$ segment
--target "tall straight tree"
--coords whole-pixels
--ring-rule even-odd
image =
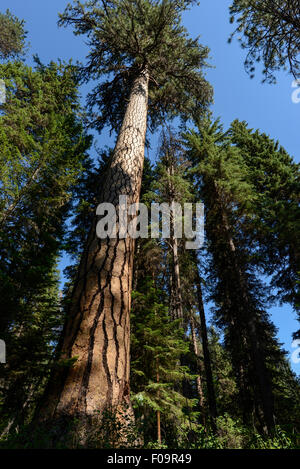
[[[56,267],[66,232],[66,221],[70,213],[70,202],[79,178],[89,161],[86,153],[91,144],[91,138],[87,136],[78,117],[80,113],[76,70],[72,65],[51,63],[47,66],[37,62],[35,68],[29,67],[19,61],[0,65],[0,75],[6,83],[6,102],[0,105],[0,293],[1,300],[0,313],[0,337],[4,340],[9,351],[6,365],[0,367],[0,407],[1,433],[6,433],[31,418],[37,398],[45,387],[51,369],[52,349],[58,338],[64,318],[59,301],[59,282]]]
[[[118,211],[120,195],[127,195],[128,204],[138,203],[142,176],[148,111],[152,130],[164,119],[179,115],[184,120],[207,106],[211,99],[212,93],[200,70],[205,66],[208,50],[200,45],[198,39],[190,39],[181,23],[182,12],[194,2],[190,0],[130,0],[98,1],[94,0],[84,3],[77,1],[67,7],[60,20],[62,25],[74,25],[76,35],[87,35],[90,47],[87,66],[82,69],[82,78],[103,79],[88,98],[91,111],[96,106],[100,112],[94,116],[93,126],[100,131],[107,124],[119,134],[98,202],[111,202]],[[100,417],[106,407],[112,409],[122,425],[125,416],[134,419],[130,403],[129,382],[130,308],[134,241],[130,238],[100,239],[96,236],[97,220],[95,216],[81,260],[72,300],[61,343],[60,359],[73,359],[73,366],[55,372],[50,382],[41,414],[42,419],[54,419],[63,415],[83,417],[82,431],[89,428],[89,423],[96,412]]]
[[[254,200],[255,194],[251,185],[247,179],[247,170],[239,150],[231,145],[218,122],[213,123],[207,122],[199,126],[199,133],[192,131],[186,135],[195,167],[195,179],[207,208],[206,229],[210,253],[212,258],[211,271],[213,286],[212,298],[215,302],[217,323],[224,328],[225,342],[230,350],[240,392],[241,406],[245,423],[251,415],[256,415],[257,420],[266,432],[271,432],[274,426],[274,410],[271,374],[269,364],[279,360],[280,352],[275,336],[275,329],[264,308],[264,289],[251,264],[251,258],[254,254],[253,247],[249,242],[245,221],[247,217],[247,208]]]

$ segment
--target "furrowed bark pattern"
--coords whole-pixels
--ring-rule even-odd
[[[50,381],[45,403],[41,410],[42,419],[52,419],[60,415],[79,415],[91,416],[96,412],[102,413],[106,409],[114,409],[119,412],[127,405],[130,409],[129,386],[129,364],[131,291],[134,245],[134,240],[121,238],[100,240],[96,235],[96,228],[98,217],[95,217],[80,264],[78,278],[74,289],[70,313],[64,328],[60,359],[76,359],[73,366],[63,370],[57,370]],[[119,195],[128,195],[128,204],[138,203],[143,169],[145,139],[147,123],[148,85],[149,76],[146,69],[134,81],[123,122],[99,202],[111,203],[116,207],[118,227]]]

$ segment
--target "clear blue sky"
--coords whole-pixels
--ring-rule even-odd
[[[232,30],[229,20],[228,8],[231,0],[202,0],[200,7],[195,7],[184,15],[184,23],[192,36],[201,36],[202,43],[211,49],[210,63],[214,68],[207,70],[207,77],[214,88],[215,95],[212,109],[216,118],[220,116],[226,128],[236,118],[247,121],[251,128],[259,129],[274,138],[279,140],[282,146],[299,162],[300,158],[299,140],[300,104],[294,104],[291,99],[293,78],[285,72],[280,72],[277,76],[279,82],[275,85],[261,84],[262,75],[258,72],[254,80],[249,78],[244,69],[243,64],[245,53],[239,46],[236,40],[230,45],[226,42]],[[66,29],[57,27],[58,12],[62,12],[68,2],[64,0],[1,0],[1,12],[9,8],[11,12],[26,21],[26,27],[29,33],[28,38],[31,45],[27,62],[31,61],[31,54],[38,54],[41,60],[46,63],[52,60],[63,59],[84,60],[87,50],[83,37],[75,37],[70,28]],[[286,306],[271,309],[272,318],[279,330],[278,335],[286,350],[291,354],[292,333],[300,327],[290,306]],[[97,138],[97,146],[103,146],[112,144],[106,131],[102,136]],[[293,364],[294,371],[300,374],[300,365]],[[83,101],[88,87],[83,87],[82,92]],[[157,150],[153,144],[153,154]]]

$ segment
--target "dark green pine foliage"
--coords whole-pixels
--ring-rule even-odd
[[[240,406],[244,421],[249,423],[255,414],[255,425],[270,431],[274,425],[273,417],[274,413],[272,384],[273,372],[276,364],[282,357],[275,335],[276,331],[266,312],[264,286],[259,279],[251,262],[252,247],[243,224],[247,216],[247,210],[255,198],[255,192],[248,181],[247,169],[239,150],[231,145],[218,122],[213,123],[206,121],[196,131],[192,130],[186,135],[192,161],[195,181],[206,207],[206,230],[208,242],[208,249],[211,256],[210,279],[212,290],[211,298],[215,303],[215,316],[217,323],[224,331],[225,343],[231,355],[232,362],[240,393]]]
[[[188,344],[184,338],[183,329],[180,328],[180,320],[175,321],[170,319],[170,313],[166,295],[155,287],[155,283],[151,278],[146,276],[138,283],[138,291],[133,292],[131,353],[132,401],[138,421],[143,424],[144,430],[145,443],[156,439],[156,412],[160,411],[162,420],[162,432],[163,440],[174,445],[174,441],[167,441],[171,434],[173,439],[176,432],[178,436],[183,428],[188,427],[195,416],[193,410],[195,400],[189,399],[182,394],[182,381],[194,379],[188,368],[179,364],[180,360],[188,351]]]
[[[273,140],[265,134],[248,128],[245,122],[236,121],[232,123],[230,130],[230,137],[233,144],[240,150],[247,167],[249,181],[255,189],[256,195],[251,218],[248,222],[251,227],[251,235],[254,241],[259,242],[259,253],[257,257],[258,266],[263,269],[266,274],[273,277],[272,285],[276,290],[275,297],[283,302],[290,302],[296,309],[300,302],[299,291],[300,251],[299,241],[300,223],[300,213],[299,202],[300,192],[299,167],[279,143]]]
[[[234,34],[238,34],[240,43],[243,48],[248,50],[248,54],[245,62],[246,69],[253,78],[257,62],[262,62],[263,66],[264,81],[275,82],[275,72],[281,68],[286,69],[290,72],[297,78],[300,76],[300,62],[299,58],[300,42],[300,5],[298,0],[284,0],[280,1],[268,0],[234,0],[230,8],[231,20],[232,24],[236,19],[236,29],[231,38]]]
[[[32,400],[37,390],[36,383],[43,383],[48,372],[50,356],[63,320],[58,289],[58,277],[55,271],[65,232],[65,222],[68,216],[72,192],[85,163],[86,152],[91,143],[80,122],[75,69],[71,66],[52,63],[47,67],[37,62],[35,70],[18,62],[1,65],[1,75],[5,80],[7,91],[7,102],[1,106],[0,123],[0,184],[1,188],[0,203],[0,281],[1,309],[0,322],[1,338],[6,341],[8,352],[8,364],[0,370],[9,376],[2,389],[1,401],[5,401],[4,415],[17,415],[24,421],[23,408],[28,399]]]
[[[100,131],[108,124],[114,131],[119,129],[123,119],[127,101],[134,79],[145,69],[149,75],[149,125],[152,130],[171,117],[180,116],[184,121],[191,118],[194,113],[201,113],[212,100],[212,90],[201,72],[206,65],[209,49],[200,45],[198,38],[194,39],[189,38],[186,30],[181,23],[182,13],[193,4],[197,4],[196,0],[124,0],[103,1],[93,0],[82,2],[75,0],[60,16],[60,26],[74,25],[74,35],[87,35],[90,49],[86,66],[82,67],[81,74],[84,80],[101,80],[90,95],[88,101],[93,126]]]
[[[27,34],[24,28],[24,21],[19,19],[8,11],[7,9],[6,13],[0,13],[0,60],[14,59],[22,56],[25,50],[25,43]]]
[[[212,366],[214,389],[215,387],[216,405],[218,412],[218,416],[223,416],[228,414],[237,421],[240,417],[239,400],[239,393],[236,379],[229,350],[223,345],[221,336],[214,327],[211,327],[208,334],[209,338],[209,347]]]
[[[33,301],[37,290],[48,285],[48,278],[52,276],[52,268],[56,263],[56,258],[60,248],[73,187],[82,169],[86,151],[90,144],[77,117],[78,105],[74,71],[73,67],[51,64],[48,68],[38,64],[36,71],[19,63],[1,65],[1,74],[5,79],[7,90],[7,102],[1,106],[0,126],[1,164],[0,174],[1,194],[0,198],[1,260],[1,294],[3,310],[1,317],[1,332],[4,332],[17,315],[21,314],[25,297],[27,303]]]
[[[42,394],[50,374],[55,345],[58,341],[63,321],[63,311],[60,304],[59,277],[57,269],[53,269],[52,274],[47,277],[47,286],[35,292],[35,298],[30,304],[24,305],[19,317],[14,321],[6,338],[8,364],[1,367],[0,384],[0,411],[1,419],[0,434],[2,438],[8,435],[23,429],[24,425],[28,424],[32,417],[38,401]]]

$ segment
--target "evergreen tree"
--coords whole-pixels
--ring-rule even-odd
[[[0,198],[1,262],[1,294],[3,310],[1,317],[1,329],[2,335],[22,309],[26,297],[26,304],[34,301],[35,292],[47,285],[57,258],[63,237],[64,225],[68,212],[68,205],[74,185],[81,171],[86,151],[90,144],[77,117],[78,104],[74,71],[73,67],[52,64],[47,68],[38,63],[36,71],[20,63],[1,65],[1,74],[5,79],[7,87],[7,102],[1,106],[0,129],[1,155],[0,184],[2,189]]]
[[[275,337],[275,330],[264,309],[262,287],[248,259],[251,254],[242,224],[244,214],[243,208],[253,196],[252,188],[247,179],[247,172],[238,149],[231,147],[218,123],[206,122],[197,131],[191,131],[187,136],[194,164],[195,177],[207,209],[206,229],[212,261],[211,268],[211,279],[213,283],[212,297],[216,303],[215,313],[219,325],[224,328],[226,345],[230,351],[240,391],[241,401],[245,421],[249,420],[250,415],[254,411],[259,421],[270,431],[274,427],[271,380],[268,362],[276,363],[280,353]]]
[[[217,407],[215,389],[215,384],[213,379],[211,355],[209,346],[208,331],[206,320],[205,309],[203,295],[203,281],[201,278],[199,271],[199,261],[196,253],[192,253],[189,257],[190,261],[190,268],[192,275],[192,282],[194,293],[197,314],[196,319],[192,318],[191,328],[193,332],[193,323],[195,320],[195,327],[198,332],[203,351],[203,357],[206,382],[208,406],[212,429],[216,431],[216,425],[215,420],[217,416]]]
[[[90,145],[90,138],[86,135],[78,116],[79,108],[75,70],[73,66],[52,63],[47,67],[38,62],[34,70],[18,62],[0,65],[1,75],[5,80],[7,91],[7,101],[1,105],[0,126],[0,184],[1,188],[0,203],[0,250],[1,338],[5,340],[8,349],[7,364],[1,368],[1,398],[2,432],[7,432],[26,422],[32,415],[38,399],[45,386],[45,381],[49,376],[53,351],[62,327],[63,315],[61,308],[58,287],[59,280],[56,271],[59,253],[62,248],[72,192],[86,160],[86,152]]]
[[[151,277],[146,277],[138,286],[138,291],[133,293],[132,334],[132,384],[133,402],[138,420],[142,420],[144,427],[144,443],[156,439],[162,443],[160,423],[162,418],[163,430],[165,423],[166,429],[171,423],[174,428],[187,424],[194,402],[184,396],[180,390],[183,381],[192,377],[188,369],[180,364],[180,360],[188,351],[187,343],[184,339],[183,329],[179,327],[180,320],[170,320],[170,313],[163,293],[157,290]],[[157,436],[152,412],[156,411]],[[166,430],[164,440],[168,437]]]
[[[189,1],[113,1],[106,2],[90,1],[83,4],[77,1],[67,7],[60,20],[63,25],[74,24],[75,34],[87,35],[90,47],[87,66],[82,69],[82,78],[107,78],[96,87],[89,100],[92,109],[95,105],[100,112],[92,124],[100,131],[106,123],[119,133],[99,201],[112,203],[118,210],[120,195],[127,195],[129,205],[138,202],[141,184],[148,111],[152,128],[165,117],[179,115],[186,120],[194,112],[204,109],[211,99],[211,89],[203,77],[201,70],[204,66],[208,51],[195,40],[189,39],[181,23],[182,12],[193,2]],[[131,238],[99,240],[96,235],[96,219],[95,217],[80,263],[78,280],[75,287],[61,352],[61,359],[78,358],[68,372],[59,373],[51,380],[47,402],[41,414],[41,420],[58,419],[63,415],[71,419],[76,415],[83,418],[87,429],[96,411],[100,417],[105,408],[113,408],[121,423],[133,418],[130,402],[129,383],[129,320],[134,242]],[[100,355],[102,360],[95,359]]]
[[[165,253],[163,257],[166,263],[167,288],[169,293],[171,317],[175,320],[179,318],[187,331],[186,340],[191,342],[196,363],[195,371],[197,375],[196,380],[196,385],[202,421],[205,421],[204,390],[204,373],[206,378],[207,393],[212,427],[215,429],[216,408],[208,345],[206,323],[202,295],[200,277],[197,271],[197,259],[186,250],[185,245],[186,238],[177,231],[178,224],[182,226],[185,222],[184,217],[184,204],[195,200],[195,196],[191,181],[187,178],[190,164],[186,159],[179,137],[170,128],[162,133],[158,162],[154,172],[154,181],[151,186],[151,190],[144,196],[153,202],[167,204],[170,209],[170,239],[161,239],[160,244]],[[200,358],[200,351],[203,346],[204,364],[203,368]],[[198,334],[201,338],[201,346],[198,346]],[[175,207],[180,208],[179,213]]]
[[[272,0],[234,0],[230,8],[231,22],[237,21],[237,27],[235,33],[244,35],[238,39],[243,47],[249,50],[245,63],[246,70],[250,73],[252,78],[255,71],[255,62],[262,62],[264,66],[263,72],[266,81],[275,82],[274,72],[282,68],[288,69],[297,79],[300,75],[299,61],[300,39],[300,8],[298,0],[285,0],[280,2]]]
[[[248,180],[255,189],[256,195],[254,203],[251,209],[251,217],[248,221],[249,229],[254,242],[259,243],[256,259],[258,267],[268,275],[273,277],[272,285],[276,290],[276,298],[284,302],[290,302],[296,309],[299,302],[299,271],[300,267],[299,248],[300,212],[299,205],[299,167],[280,145],[265,134],[248,128],[246,122],[240,122],[236,120],[232,124],[229,131],[231,141],[240,151],[247,166]]]
[[[60,304],[59,281],[57,271],[53,270],[52,277],[49,275],[47,286],[35,292],[34,302],[23,306],[10,328],[10,332],[6,336],[6,344],[8,352],[8,360],[0,375],[0,408],[1,422],[0,433],[1,437],[23,430],[24,425],[30,423],[35,409],[44,389],[50,374],[53,358],[53,351],[61,332],[63,321],[63,312]]]
[[[0,60],[4,60],[17,58],[24,53],[25,43],[27,33],[24,29],[24,21],[19,19],[15,16],[11,14],[9,10],[7,10],[6,13],[0,13],[0,29],[1,33],[0,38]]]

